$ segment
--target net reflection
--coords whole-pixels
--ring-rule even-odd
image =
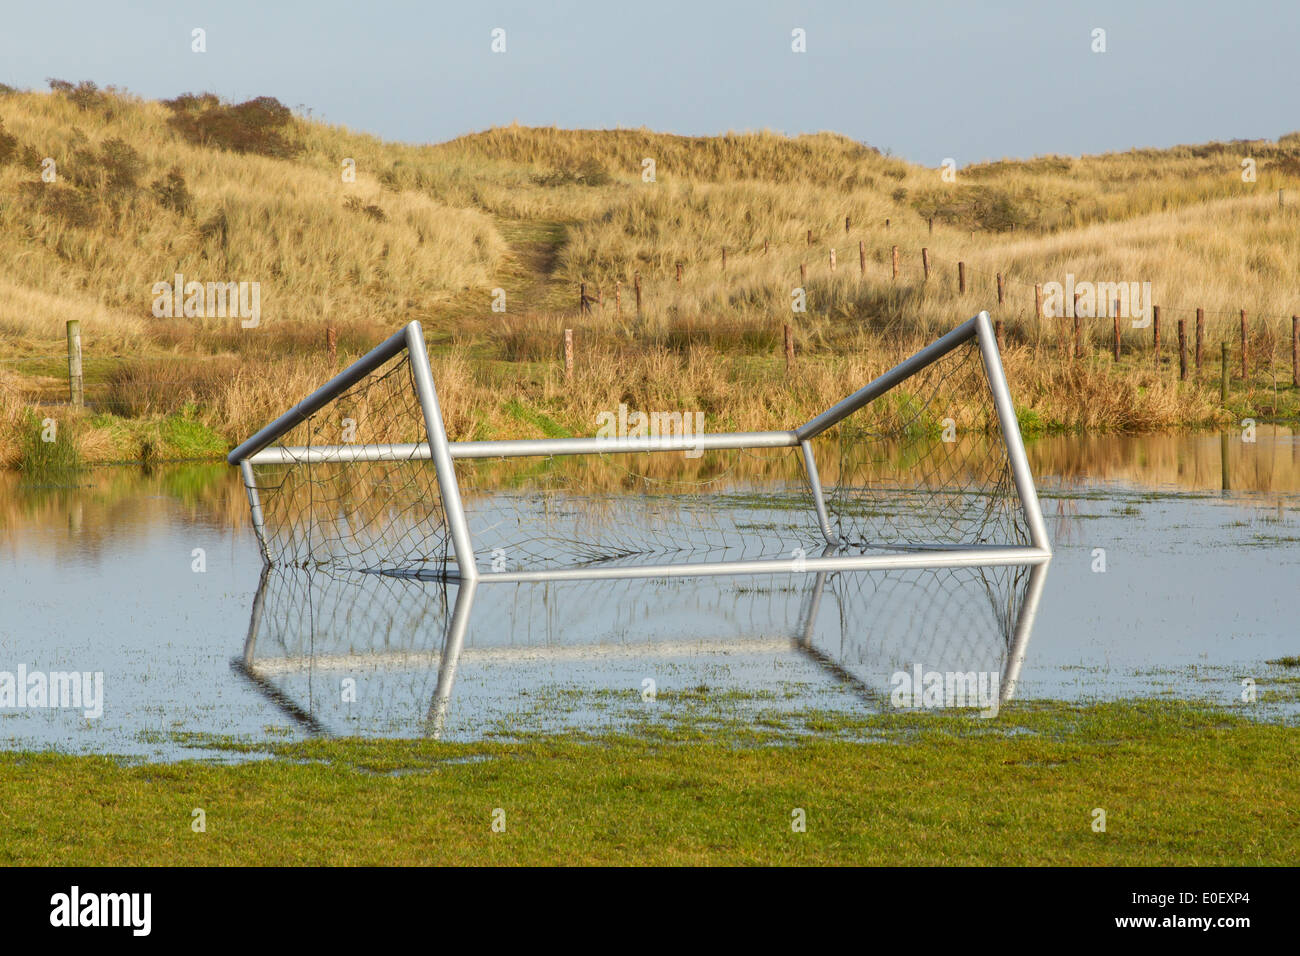
[[[265,568],[255,597],[244,651],[231,665],[278,710],[310,735],[475,739],[493,727],[524,731],[546,688],[579,684],[640,699],[642,674],[692,688],[706,679],[712,693],[725,694],[748,677],[776,686],[784,674],[798,678],[792,706],[799,706],[809,683],[833,688],[847,706],[871,712],[897,708],[899,674],[988,675],[1000,706],[1014,695],[1046,575],[1047,565],[811,573],[759,577],[462,584],[337,569]]]

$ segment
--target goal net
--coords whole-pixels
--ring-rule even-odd
[[[614,437],[472,442],[447,441],[419,325],[412,324],[232,452],[229,460],[242,468],[259,539],[267,564],[439,578],[516,581],[559,575],[607,577],[748,573],[1034,563],[1051,553],[987,314],[983,312],[807,423],[783,432],[714,433],[687,426],[692,413],[662,416],[656,433],[654,413],[619,410]]]

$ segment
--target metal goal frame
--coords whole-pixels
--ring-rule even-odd
[[[270,562],[254,465],[413,460],[433,462],[456,567],[443,572],[445,579],[467,583],[550,581],[602,578],[647,578],[1046,564],[1053,554],[989,314],[982,311],[798,428],[781,431],[706,433],[698,435],[528,439],[452,442],[448,440],[420,322],[410,323],[227,454],[228,464],[240,467],[248,497],[252,521],[265,563]],[[810,441],[971,339],[977,341],[1029,537],[1030,545],[962,545],[940,544],[900,546],[904,553],[811,555],[797,560],[773,559],[480,572],[454,468],[456,459],[468,459],[770,448],[800,448],[820,527],[830,552],[839,544],[830,523]],[[371,444],[271,447],[278,439],[403,351],[408,352],[427,441],[415,444]]]

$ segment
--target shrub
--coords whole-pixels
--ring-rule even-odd
[[[923,219],[932,217],[942,222],[968,229],[981,229],[999,232],[1015,227],[1022,228],[1032,223],[1032,212],[1026,203],[1019,202],[1009,191],[978,185],[935,190],[931,189],[915,193],[911,204]]]
[[[193,209],[193,198],[187,187],[183,175],[178,167],[172,167],[164,178],[154,181],[151,185],[151,189],[156,200],[163,206],[179,214],[187,214]]]
[[[108,93],[100,90],[94,82],[88,80],[75,84],[55,78],[49,78],[48,82],[51,90],[64,96],[77,106],[82,111],[97,109],[108,111],[110,103],[110,97]]]
[[[104,142],[97,152],[92,149],[80,149],[75,152],[68,176],[77,185],[83,188],[100,192],[111,198],[118,198],[136,190],[140,175],[144,172],[145,164],[135,149],[121,139],[113,138]]]
[[[5,132],[2,121],[0,123],[0,165],[8,163],[17,158],[19,151],[19,142],[17,138],[11,134]]]
[[[54,218],[60,219],[69,225],[82,228],[94,226],[97,220],[97,211],[94,203],[85,192],[68,186],[38,182],[22,184],[25,193],[38,211]]]
[[[548,173],[534,177],[534,181],[539,185],[546,187],[552,187],[568,185],[599,186],[607,185],[613,181],[612,177],[604,167],[593,157],[589,157],[576,167],[570,166],[557,167]]]
[[[377,222],[383,222],[387,219],[386,215],[381,207],[375,204],[364,204],[360,198],[355,196],[351,196],[346,199],[344,204],[347,209],[365,214]]]
[[[187,93],[163,103],[172,113],[168,124],[190,142],[236,152],[282,158],[287,158],[297,153],[302,147],[287,137],[286,128],[291,126],[292,116],[290,109],[272,97],[260,97],[233,105],[223,103],[212,93],[194,94]]]

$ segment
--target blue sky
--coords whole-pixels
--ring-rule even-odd
[[[335,122],[391,139],[429,143],[509,122],[570,127],[640,127],[693,135],[768,128],[788,133],[833,130],[927,166],[952,156],[958,164],[1055,152],[1068,154],[1239,138],[1272,138],[1300,128],[1300,4],[1287,2],[986,2],[743,2],[548,3],[278,2],[266,0],[19,3],[9,0],[0,34],[0,82],[43,89],[48,76],[122,86],[149,98],[209,90],[235,100],[266,94]],[[191,30],[206,30],[207,53],[191,52]],[[791,30],[806,30],[807,53],[791,52]],[[506,30],[506,53],[490,51],[492,29]],[[1093,29],[1106,29],[1106,53],[1091,52]]]

